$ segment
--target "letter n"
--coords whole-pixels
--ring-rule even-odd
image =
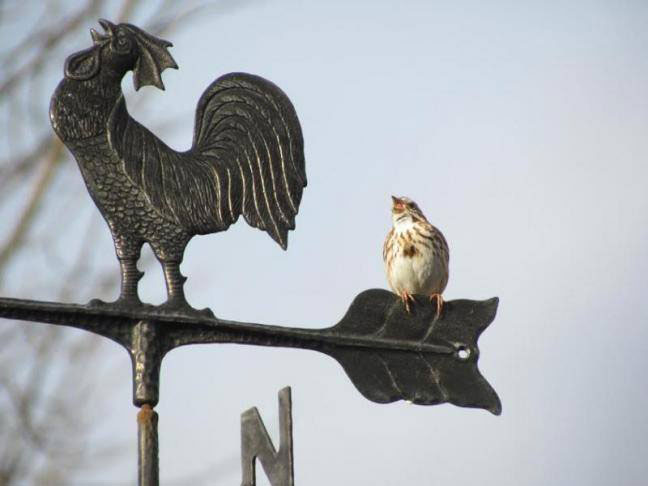
[[[292,435],[292,414],[291,391],[290,387],[286,387],[278,392],[279,403],[280,446],[278,452],[274,447],[256,406],[242,413],[241,418],[242,479],[242,486],[256,486],[255,462],[258,457],[272,486],[294,486],[293,450]]]

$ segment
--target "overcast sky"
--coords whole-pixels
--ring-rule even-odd
[[[378,405],[363,399],[334,360],[314,352],[222,345],[185,347],[169,353],[163,365],[159,407],[161,484],[239,484],[239,413],[256,404],[272,436],[277,440],[277,391],[286,384],[293,388],[296,485],[301,486],[359,485],[374,486],[472,484],[506,486],[643,485],[648,475],[648,296],[648,2],[638,1],[304,1],[240,1],[240,7],[191,21],[193,25],[170,38],[179,70],[163,72],[166,90],[153,93],[155,109],[131,114],[147,126],[170,112],[183,122],[168,143],[176,149],[187,149],[192,139],[193,108],[206,85],[222,73],[247,70],[277,83],[292,99],[303,127],[309,183],[285,253],[267,235],[240,222],[228,232],[194,239],[187,249],[183,273],[188,276],[187,295],[194,307],[209,307],[221,318],[307,327],[324,327],[337,323],[359,291],[386,286],[380,248],[390,224],[390,194],[406,195],[416,200],[430,220],[444,232],[451,250],[450,279],[445,299],[500,297],[499,315],[480,340],[480,369],[502,398],[503,415],[451,406]],[[101,353],[115,363],[104,437],[125,445],[124,460],[108,470],[93,470],[79,478],[78,484],[133,484],[136,469],[135,410],[131,402],[130,360],[120,347],[106,342]],[[143,280],[141,295],[156,304],[164,299],[162,273],[156,266]],[[101,226],[95,259],[114,258],[109,231]],[[124,84],[130,102],[136,98],[130,78]],[[213,479],[193,483],[186,478],[206,474]],[[90,35],[74,49],[89,47]]]

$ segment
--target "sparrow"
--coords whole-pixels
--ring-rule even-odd
[[[383,257],[388,282],[393,292],[400,296],[407,312],[410,313],[410,302],[415,304],[414,294],[429,296],[430,301],[436,300],[436,320],[440,316],[443,306],[442,294],[447,284],[449,275],[449,250],[447,242],[440,230],[429,222],[417,204],[409,198],[392,196],[392,218],[393,226],[388,233],[383,246]]]

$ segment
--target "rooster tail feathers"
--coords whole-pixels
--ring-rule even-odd
[[[190,234],[206,234],[226,230],[242,214],[250,225],[265,231],[283,248],[287,247],[288,231],[295,228],[295,219],[306,182],[303,142],[300,125],[293,107],[286,95],[275,85],[257,76],[236,73],[223,76],[210,85],[200,99],[197,108],[193,148],[186,152],[176,152],[161,141],[151,132],[129,116],[122,97],[114,107],[110,117],[108,133],[109,141],[121,159],[126,175],[144,194],[153,208],[166,218],[172,220]]]
[[[300,124],[293,106],[287,96],[275,85],[260,77],[243,73],[232,73],[221,77],[209,86],[200,99],[197,107],[194,139],[192,153],[213,175],[213,199],[212,217],[221,224],[230,225],[242,214],[250,225],[265,231],[283,248],[287,247],[288,231],[295,228],[295,221],[306,180],[303,140]]]

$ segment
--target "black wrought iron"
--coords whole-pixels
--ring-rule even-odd
[[[112,304],[93,301],[86,305],[67,304],[0,298],[0,317],[69,326],[99,334],[121,344],[131,356],[133,375],[133,403],[140,408],[138,419],[139,480],[141,485],[158,485],[157,413],[153,409],[159,400],[160,367],[166,353],[181,345],[206,343],[229,343],[309,349],[329,355],[340,363],[355,386],[368,399],[381,404],[401,400],[427,405],[450,403],[464,407],[484,408],[497,415],[502,412],[499,397],[478,370],[479,349],[476,341],[496,315],[498,298],[483,301],[459,300],[446,302],[442,316],[437,319],[435,306],[424,302],[407,314],[398,296],[381,289],[365,290],[355,298],[345,316],[334,326],[322,329],[302,329],[225,320],[189,307],[183,293],[184,278],[179,270],[186,244],[193,235],[226,230],[242,214],[251,225],[266,231],[285,249],[288,231],[293,227],[306,180],[300,124],[291,103],[280,89],[260,77],[239,73],[224,75],[209,86],[198,103],[193,148],[185,153],[176,153],[128,115],[120,86],[122,76],[133,69],[136,88],[148,84],[163,88],[160,74],[166,67],[177,67],[166,49],[172,45],[129,24],[115,25],[102,19],[105,35],[92,31],[94,46],[67,58],[64,77],[53,96],[50,113],[54,129],[75,156],[90,194],[111,229],[122,275],[120,298]],[[283,435],[279,454],[263,436],[261,419],[252,412],[244,415],[244,462],[255,454],[274,472],[273,458],[283,465],[289,459],[292,479],[292,449],[285,434],[291,429],[289,392],[280,395]],[[141,302],[136,289],[141,275],[136,265],[143,242],[149,242],[163,267],[169,299],[158,308]],[[284,465],[277,468],[277,478],[287,478]],[[258,431],[246,436],[245,421]]]
[[[335,358],[343,367],[354,384],[365,397],[379,403],[407,400],[419,404],[431,405],[448,402],[459,406],[484,408],[497,415],[501,413],[501,403],[496,393],[479,372],[477,365],[479,354],[477,339],[495,317],[498,301],[497,297],[484,301],[458,300],[445,302],[442,319],[435,319],[436,306],[429,304],[417,306],[412,314],[406,313],[399,298],[386,290],[372,289],[358,295],[341,321],[332,327],[321,329],[305,329],[230,321],[193,313],[161,311],[151,306],[126,307],[122,304],[108,304],[103,306],[54,303],[16,299],[0,298],[0,317],[75,327],[104,336],[122,345],[131,357],[133,373],[133,403],[142,409],[138,417],[140,485],[157,485],[157,414],[151,410],[158,403],[161,362],[166,353],[177,347],[190,344],[227,343],[308,349],[318,351]]]
[[[141,275],[136,266],[143,243],[149,243],[162,266],[169,298],[162,308],[192,310],[186,302],[183,289],[185,278],[179,273],[185,247],[194,235],[225,231],[242,214],[250,225],[265,231],[286,250],[289,229],[293,230],[306,178],[301,128],[291,101],[277,86],[259,76],[243,73],[231,73],[218,78],[205,90],[197,105],[192,149],[185,152],[174,151],[129,115],[121,89],[121,79],[132,69],[135,88],[150,84],[164,90],[161,74],[164,69],[178,67],[167,50],[172,44],[129,24],[116,24],[100,19],[105,35],[92,30],[93,46],[70,56],[65,63],[65,75],[52,96],[50,114],[53,129],[76,158],[89,192],[111,230],[121,270],[121,292],[117,303],[126,306],[141,304],[137,290]]]
[[[158,415],[149,404],[143,404],[140,409],[137,416],[138,428],[138,484],[143,485],[159,485],[158,441]]]
[[[443,318],[435,320],[436,307],[430,304],[417,306],[413,314],[407,314],[397,296],[385,290],[372,289],[358,295],[341,321],[332,327],[323,329],[306,329],[238,322],[190,314],[162,312],[152,308],[125,308],[120,305],[107,305],[102,307],[40,302],[0,298],[0,317],[65,325],[83,329],[105,336],[122,345],[130,354],[133,366],[133,401],[136,406],[147,404],[155,406],[159,399],[160,364],[165,354],[176,347],[189,344],[212,343],[228,343],[309,349],[321,352],[335,358],[343,367],[354,384],[365,397],[379,403],[389,403],[400,399],[426,405],[449,402],[459,406],[484,408],[495,414],[501,413],[501,405],[496,393],[478,371],[477,364],[479,353],[477,338],[494,318],[498,302],[496,298],[484,301],[458,300],[445,302]]]
[[[241,436],[242,486],[256,486],[256,475],[255,460],[259,459],[272,486],[294,486],[293,440],[292,435],[292,412],[291,387],[286,387],[279,391],[279,414],[280,444],[279,449],[275,448],[272,442],[257,408],[254,407],[244,412],[241,416]]]

